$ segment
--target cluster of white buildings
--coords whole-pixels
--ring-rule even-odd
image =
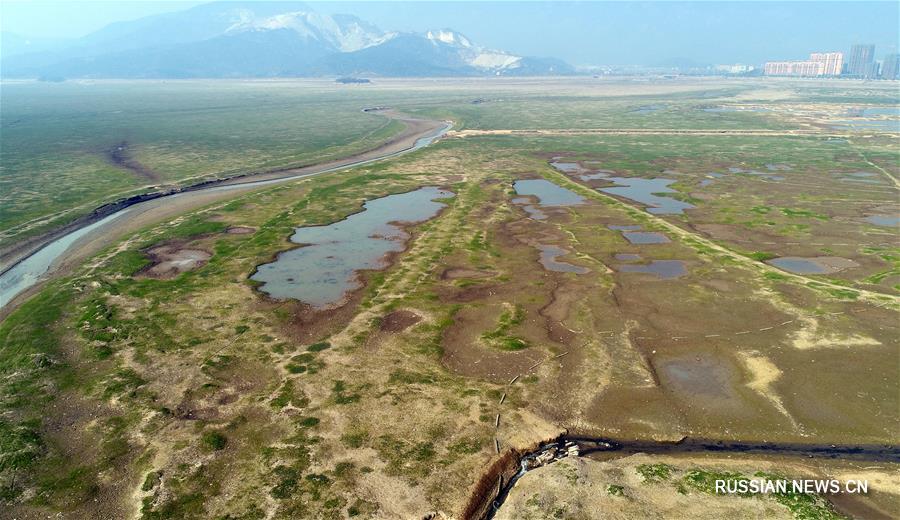
[[[812,53],[808,60],[798,61],[776,61],[766,62],[764,68],[764,74],[771,76],[828,77],[838,76],[862,79],[873,79],[877,78],[893,80],[900,79],[900,54],[895,53],[886,55],[883,62],[878,63],[875,59],[875,46],[871,44],[860,44],[852,46],[846,60],[843,52]]]
[[[776,61],[766,62],[764,68],[764,74],[774,76],[797,76],[808,77],[831,76],[838,76],[842,73],[844,60],[844,56],[842,52],[828,52],[826,53],[811,53],[808,60],[796,61]]]
[[[727,64],[725,65],[715,65],[713,69],[717,72],[727,74],[744,74],[749,73],[755,70],[755,67],[751,65],[737,64]]]

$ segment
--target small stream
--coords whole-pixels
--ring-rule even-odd
[[[638,453],[670,455],[694,453],[718,453],[776,455],[810,458],[837,459],[880,462],[900,463],[900,446],[888,445],[851,445],[725,441],[686,438],[676,442],[643,440],[629,441],[574,435],[562,435],[556,439],[542,444],[536,449],[519,457],[519,471],[511,478],[502,484],[496,497],[483,518],[489,520],[494,517],[519,479],[532,469],[569,457],[606,454],[613,459]]]
[[[243,190],[287,182],[307,177],[320,175],[368,164],[414,151],[427,146],[442,136],[451,128],[453,124],[447,123],[439,129],[416,140],[411,147],[372,158],[357,161],[313,172],[278,178],[228,184],[235,179],[207,182],[164,193],[158,193],[137,197],[136,201],[94,222],[89,222],[50,242],[0,273],[0,308],[4,307],[17,295],[47,278],[75,242],[92,232],[103,228],[144,204],[155,203],[157,199],[183,197],[199,192]]]

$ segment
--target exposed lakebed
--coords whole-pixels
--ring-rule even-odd
[[[177,243],[160,245],[149,249],[146,253],[152,263],[137,273],[142,277],[165,279],[171,279],[176,277],[181,273],[193,270],[205,265],[212,256],[210,252],[200,249],[185,247],[180,247]]]
[[[671,279],[678,278],[687,274],[687,269],[684,262],[679,260],[653,260],[648,263],[633,264],[627,264],[619,265],[614,268],[620,272],[652,274],[661,279]]]
[[[766,167],[768,171],[762,171],[738,167],[729,167],[727,171],[731,174],[740,175],[757,176],[764,179],[772,181],[778,181],[785,180],[784,176],[776,174],[772,172],[781,172],[790,171],[792,168],[786,165],[774,164],[767,164]]]
[[[409,236],[398,223],[419,223],[434,217],[446,205],[433,199],[452,197],[451,192],[434,187],[425,187],[410,192],[386,196],[366,202],[362,211],[330,225],[297,228],[289,240],[301,247],[280,253],[275,261],[259,266],[251,279],[262,283],[258,289],[276,299],[296,299],[318,308],[326,308],[341,301],[345,294],[362,286],[357,274],[360,270],[381,268],[386,254],[402,251]]]

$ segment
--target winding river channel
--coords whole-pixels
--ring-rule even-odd
[[[429,145],[445,134],[453,125],[448,122],[435,122],[404,138],[403,145],[398,148],[398,141],[391,141],[374,150],[361,154],[359,160],[350,159],[282,172],[281,176],[250,181],[248,176],[239,180],[229,179],[187,187],[129,205],[94,222],[88,222],[54,239],[12,265],[0,274],[0,310],[10,305],[16,296],[38,284],[49,279],[60,270],[63,263],[72,255],[76,245],[92,236],[111,233],[132,218],[136,218],[147,210],[187,198],[199,199],[214,193],[230,192],[236,194],[265,186],[284,183],[300,179],[348,169],[409,153]],[[422,121],[408,119],[404,121]]]

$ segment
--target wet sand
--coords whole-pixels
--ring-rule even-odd
[[[185,247],[183,243],[176,242],[157,246],[146,251],[146,255],[151,259],[152,263],[140,271],[136,276],[141,277],[161,279],[173,279],[182,273],[196,269],[206,264],[213,254],[202,249]]]

